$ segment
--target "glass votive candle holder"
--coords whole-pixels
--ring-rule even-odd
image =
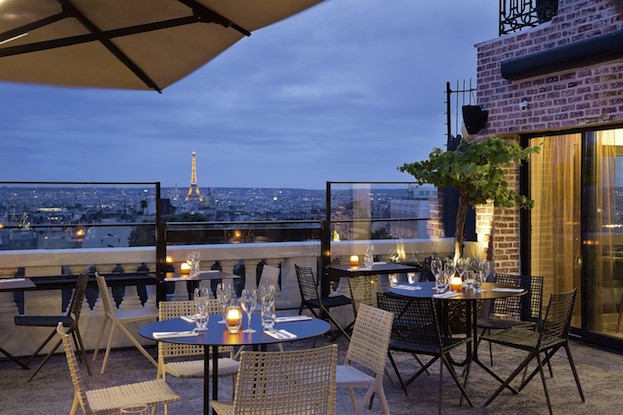
[[[463,282],[460,276],[453,276],[450,280],[450,290],[459,292],[462,291],[463,286]]]
[[[350,266],[353,267],[358,267],[359,265],[359,257],[356,255],[351,255],[349,261]]]
[[[242,313],[241,308],[237,305],[230,305],[226,307],[225,317],[226,327],[229,333],[234,334],[238,333],[240,330],[242,322]]]

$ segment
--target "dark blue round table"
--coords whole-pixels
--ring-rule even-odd
[[[193,330],[196,325],[180,318],[158,321],[143,326],[137,331],[141,336],[148,339],[172,343],[204,346],[204,415],[209,414],[209,351],[211,346],[214,351],[212,358],[212,374],[213,378],[212,393],[212,400],[218,400],[218,346],[251,346],[255,349],[259,347],[265,348],[266,345],[290,341],[296,341],[314,337],[324,334],[329,330],[330,326],[327,322],[314,318],[308,320],[278,323],[274,325],[276,329],[284,329],[298,337],[294,339],[276,339],[264,333],[262,329],[259,313],[252,313],[251,327],[257,331],[253,333],[243,333],[242,329],[247,329],[247,318],[245,313],[240,333],[231,334],[226,331],[225,325],[217,322],[222,319],[220,314],[210,316],[207,331],[201,332],[197,336],[165,338],[156,339],[153,335],[154,332],[176,332]]]

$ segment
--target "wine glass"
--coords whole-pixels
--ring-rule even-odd
[[[445,293],[448,289],[449,285],[449,281],[451,277],[453,274],[453,270],[450,269],[450,267],[446,266],[439,275],[438,279],[437,280],[437,288],[438,293]]]
[[[443,262],[441,258],[433,258],[431,262],[431,271],[433,274],[435,278],[435,289],[438,290],[438,280],[442,272],[443,268]]]
[[[274,302],[276,293],[276,289],[275,285],[271,284],[269,285],[261,285],[259,291],[260,299],[262,303],[267,302]]]
[[[194,293],[194,303],[196,312],[195,317],[196,331],[203,331],[207,330],[208,319],[209,315],[207,311],[208,303],[209,305],[210,291],[206,288],[195,288]]]
[[[225,314],[226,308],[230,301],[232,297],[233,291],[231,284],[226,282],[222,282],[217,284],[216,295],[217,299],[223,310],[223,319],[217,323],[221,324],[225,324],[226,320],[225,319]]]
[[[251,328],[251,315],[256,308],[257,300],[257,293],[255,289],[243,289],[241,293],[241,306],[243,310],[247,315],[248,319],[248,328],[245,330],[243,330],[243,333],[253,333],[257,331]]]
[[[483,260],[481,263],[480,271],[482,274],[482,286],[481,291],[487,291],[486,288],[486,284],[490,271],[490,264],[487,260]]]

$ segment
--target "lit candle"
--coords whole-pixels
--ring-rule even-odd
[[[180,266],[180,270],[182,274],[189,274],[191,269],[190,264],[186,263],[188,262],[182,262]]]
[[[461,277],[457,276],[455,276],[451,278],[450,283],[450,290],[454,291],[458,291],[457,292],[462,290],[462,281]]]
[[[228,306],[226,312],[226,325],[229,333],[238,333],[241,326],[242,318],[242,314],[240,308],[237,306]]]
[[[354,267],[358,267],[359,265],[359,257],[356,255],[351,255],[350,258],[350,266]]]

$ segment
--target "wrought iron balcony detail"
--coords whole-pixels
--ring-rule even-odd
[[[558,14],[558,0],[500,0],[500,17],[499,36],[506,34],[520,31],[524,28],[529,27],[535,27],[542,23],[549,21]]]

